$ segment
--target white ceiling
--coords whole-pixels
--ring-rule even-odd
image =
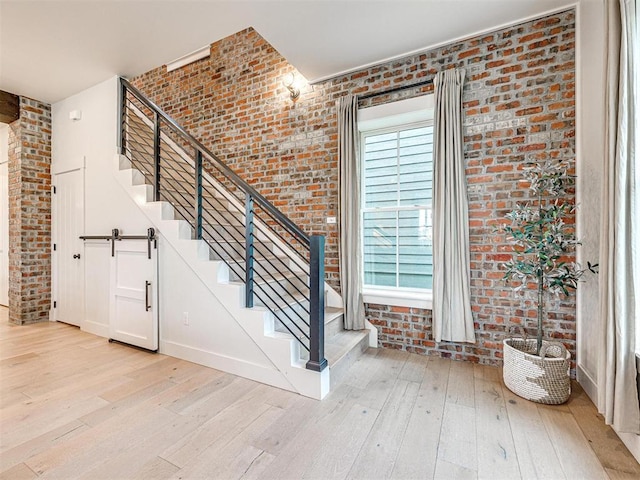
[[[252,26],[310,81],[327,78],[343,72],[470,35],[575,3],[570,0],[381,0],[310,0],[198,1],[186,0],[158,1],[90,0],[60,1],[0,0],[0,89],[52,103],[58,101],[115,75],[131,76],[142,73],[248,27]]]

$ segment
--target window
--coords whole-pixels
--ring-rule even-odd
[[[431,309],[432,267],[432,189],[433,95],[428,95],[359,110],[360,152],[362,189],[361,210],[362,217],[363,295],[365,302]]]

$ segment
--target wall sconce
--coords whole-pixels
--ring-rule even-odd
[[[298,98],[300,94],[300,90],[296,83],[296,79],[295,74],[292,72],[285,76],[282,82],[287,89],[290,93],[290,97],[293,102]]]

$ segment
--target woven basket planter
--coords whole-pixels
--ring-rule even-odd
[[[503,353],[504,357],[503,376],[505,385],[517,395],[528,400],[544,404],[561,404],[567,401],[571,393],[570,374],[570,354],[562,344],[544,341],[539,357],[535,354],[536,348],[536,339],[510,338],[503,341]]]

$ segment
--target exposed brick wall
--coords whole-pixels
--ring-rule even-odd
[[[501,263],[508,259],[509,246],[494,229],[515,202],[528,197],[528,189],[520,182],[523,163],[559,157],[575,165],[575,42],[575,12],[571,10],[357,72],[305,88],[297,102],[292,103],[281,83],[284,74],[295,69],[251,28],[212,44],[211,57],[169,73],[160,67],[132,80],[136,85],[303,228],[327,236],[327,278],[338,287],[337,227],[324,223],[327,216],[337,215],[337,138],[336,99],[346,94],[370,93],[431,78],[442,69],[462,66],[468,72],[463,96],[466,169],[468,182],[471,255],[471,294],[478,344],[433,343],[431,336],[431,317],[428,311],[373,305],[367,305],[367,317],[379,327],[382,346],[491,364],[501,363],[501,342],[507,324],[534,321],[533,297],[515,293],[502,283]],[[552,302],[547,329],[565,342],[575,356],[575,298]],[[433,90],[429,86],[376,97],[360,103],[362,107],[417,96]]]
[[[337,207],[336,128],[334,102],[344,91],[328,96],[323,86],[304,93],[295,104],[291,102],[288,93],[281,83],[284,75],[295,69],[253,29],[249,28],[211,45],[211,57],[169,73],[162,66],[131,81],[191,133],[308,233],[326,235],[326,269],[328,281],[338,286],[337,230],[334,225],[326,225],[325,216],[337,216]]]
[[[31,323],[48,320],[51,301],[51,179],[50,171],[51,159],[51,111],[49,105],[23,97],[20,98],[20,119],[12,123],[9,129],[9,242],[9,321],[18,324]]]
[[[9,321],[20,324],[20,314],[22,307],[22,279],[20,246],[22,217],[21,212],[21,168],[20,163],[22,146],[21,137],[21,122],[18,120],[11,123],[8,130],[8,183],[9,205],[9,252],[8,256],[9,266],[9,289],[8,296],[10,309],[9,314]]]

